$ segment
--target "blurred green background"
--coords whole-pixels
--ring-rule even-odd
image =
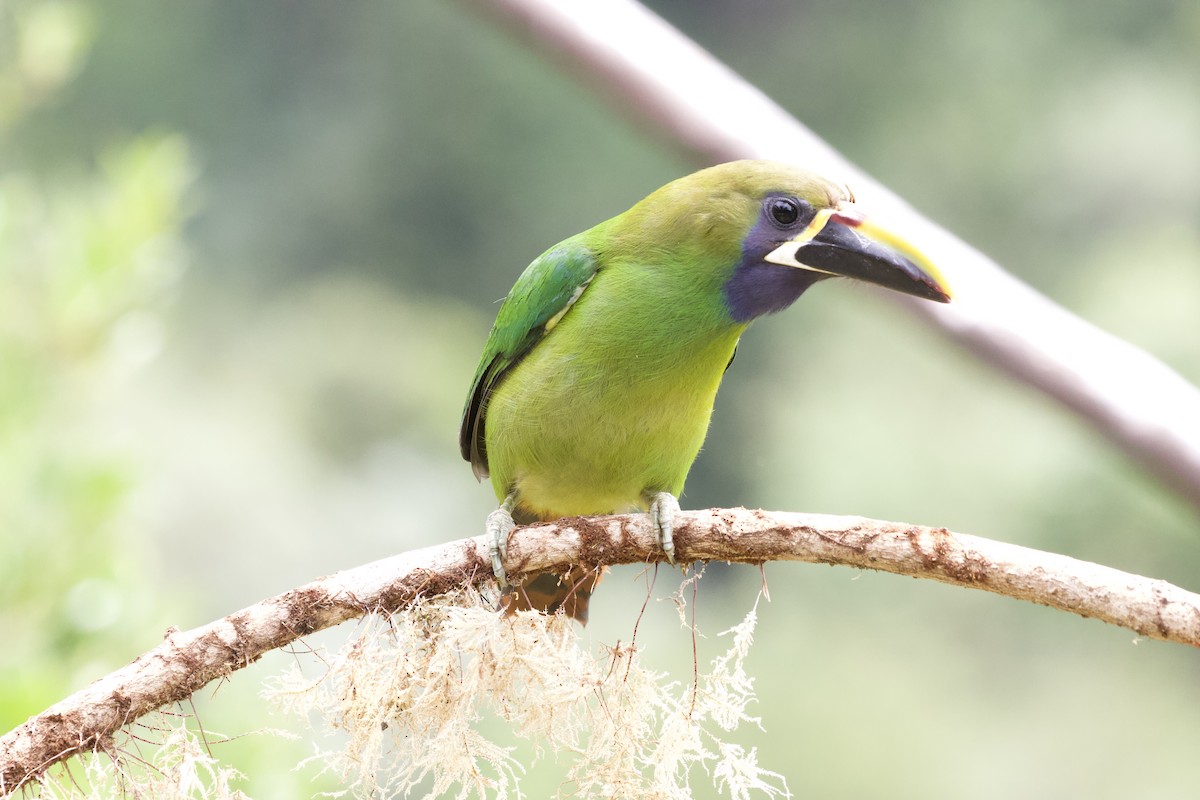
[[[629,124],[588,90],[463,6],[422,0],[401,3],[223,2],[170,3],[7,0],[0,8],[0,731],[154,646],[167,626],[191,627],[319,575],[429,543],[478,533],[495,500],[457,455],[460,406],[499,299],[533,256],[698,165]],[[661,1],[650,4],[914,204],[1062,304],[1200,381],[1200,4],[1181,2],[790,3]],[[801,797],[1195,797],[1195,755],[1200,745],[1200,659],[1195,652],[1012,600],[889,576],[775,563],[752,661],[765,731],[738,734]],[[1200,520],[1062,408],[992,372],[874,292],[827,284],[749,332],[720,397],[710,438],[689,482],[684,507],[731,505],[856,514],[936,525],[1063,553],[1200,589]],[[214,751],[248,776],[241,786],[254,798],[305,797],[335,785],[293,766],[312,751],[308,741],[250,735]],[[206,728],[228,734],[296,724],[270,716],[256,692],[289,656],[279,654],[196,698]],[[761,584],[758,570],[711,567],[698,594],[702,661],[722,649],[714,635],[743,617]],[[645,588],[629,568],[608,578],[585,635],[598,646],[628,640]],[[689,679],[692,643],[668,604],[654,603],[639,635],[651,663]],[[528,797],[552,794],[563,770],[543,762],[527,774]],[[677,585],[660,573],[659,595]]]

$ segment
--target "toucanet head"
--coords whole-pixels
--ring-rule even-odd
[[[726,306],[732,319],[742,323],[789,306],[813,283],[831,277],[848,277],[940,303],[950,301],[948,286],[934,266],[912,246],[859,210],[849,189],[798,167],[769,161],[736,161],[709,168],[675,181],[647,198],[663,227],[674,235],[734,263],[722,286]]]

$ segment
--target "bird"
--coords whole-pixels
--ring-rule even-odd
[[[581,567],[527,577],[522,587],[509,585],[503,564],[508,535],[517,525],[566,517],[648,510],[667,561],[674,564],[673,521],[686,477],[704,442],[719,386],[746,328],[758,318],[786,309],[814,284],[835,277],[846,277],[931,301],[950,302],[949,287],[937,268],[913,246],[859,209],[849,188],[794,164],[744,159],[713,166],[669,182],[622,213],[549,248],[523,271],[502,303],[484,348],[463,409],[459,447],[479,481],[489,477],[500,507],[488,516],[486,527],[493,569],[509,610],[561,611],[585,625],[598,572]]]

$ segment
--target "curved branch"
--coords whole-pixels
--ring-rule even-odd
[[[564,3],[559,0],[472,0],[474,4],[549,53],[610,99],[617,109],[690,157],[707,163],[745,158],[797,161],[850,184],[862,206],[894,221],[944,271],[956,299],[948,306],[887,294],[1000,370],[1040,390],[1067,406],[1200,510],[1200,391],[1155,357],[1089,324],[1004,271],[998,264],[929,220],[848,160],[761,92],[660,18],[633,0]]]
[[[36,780],[48,767],[75,754],[108,748],[114,734],[123,726],[164,705],[184,699],[208,684],[303,636],[374,611],[392,612],[405,608],[419,597],[436,595],[493,578],[484,539],[477,537],[405,553],[317,580],[190,631],[168,631],[164,641],[129,664],[35,716],[0,739],[0,796]],[[784,560],[843,565],[936,580],[1018,598],[1125,627],[1145,637],[1200,646],[1200,596],[1172,585],[1067,557],[934,528],[848,517],[735,509],[681,512],[675,521],[675,542],[680,561],[713,560],[747,563]],[[618,516],[572,518],[520,528],[511,535],[506,566],[510,575],[565,568],[573,564],[610,565],[660,560],[656,531],[644,513]]]

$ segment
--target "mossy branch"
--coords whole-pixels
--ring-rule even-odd
[[[106,750],[121,727],[162,706],[185,699],[199,689],[308,634],[377,610],[388,612],[406,608],[415,600],[492,580],[485,540],[477,536],[402,554],[322,578],[190,631],[169,631],[162,643],[127,665],[60,702],[0,738],[0,796],[38,779],[49,766],[81,752]],[[1144,637],[1200,646],[1200,596],[1170,584],[1059,555],[934,528],[850,517],[733,509],[681,512],[676,521],[675,540],[680,561],[715,560],[754,564],[778,560],[829,564],[884,571],[990,591],[1125,627]],[[601,566],[660,560],[655,531],[645,514],[567,519],[520,528],[510,536],[506,566],[510,576],[583,564]]]

